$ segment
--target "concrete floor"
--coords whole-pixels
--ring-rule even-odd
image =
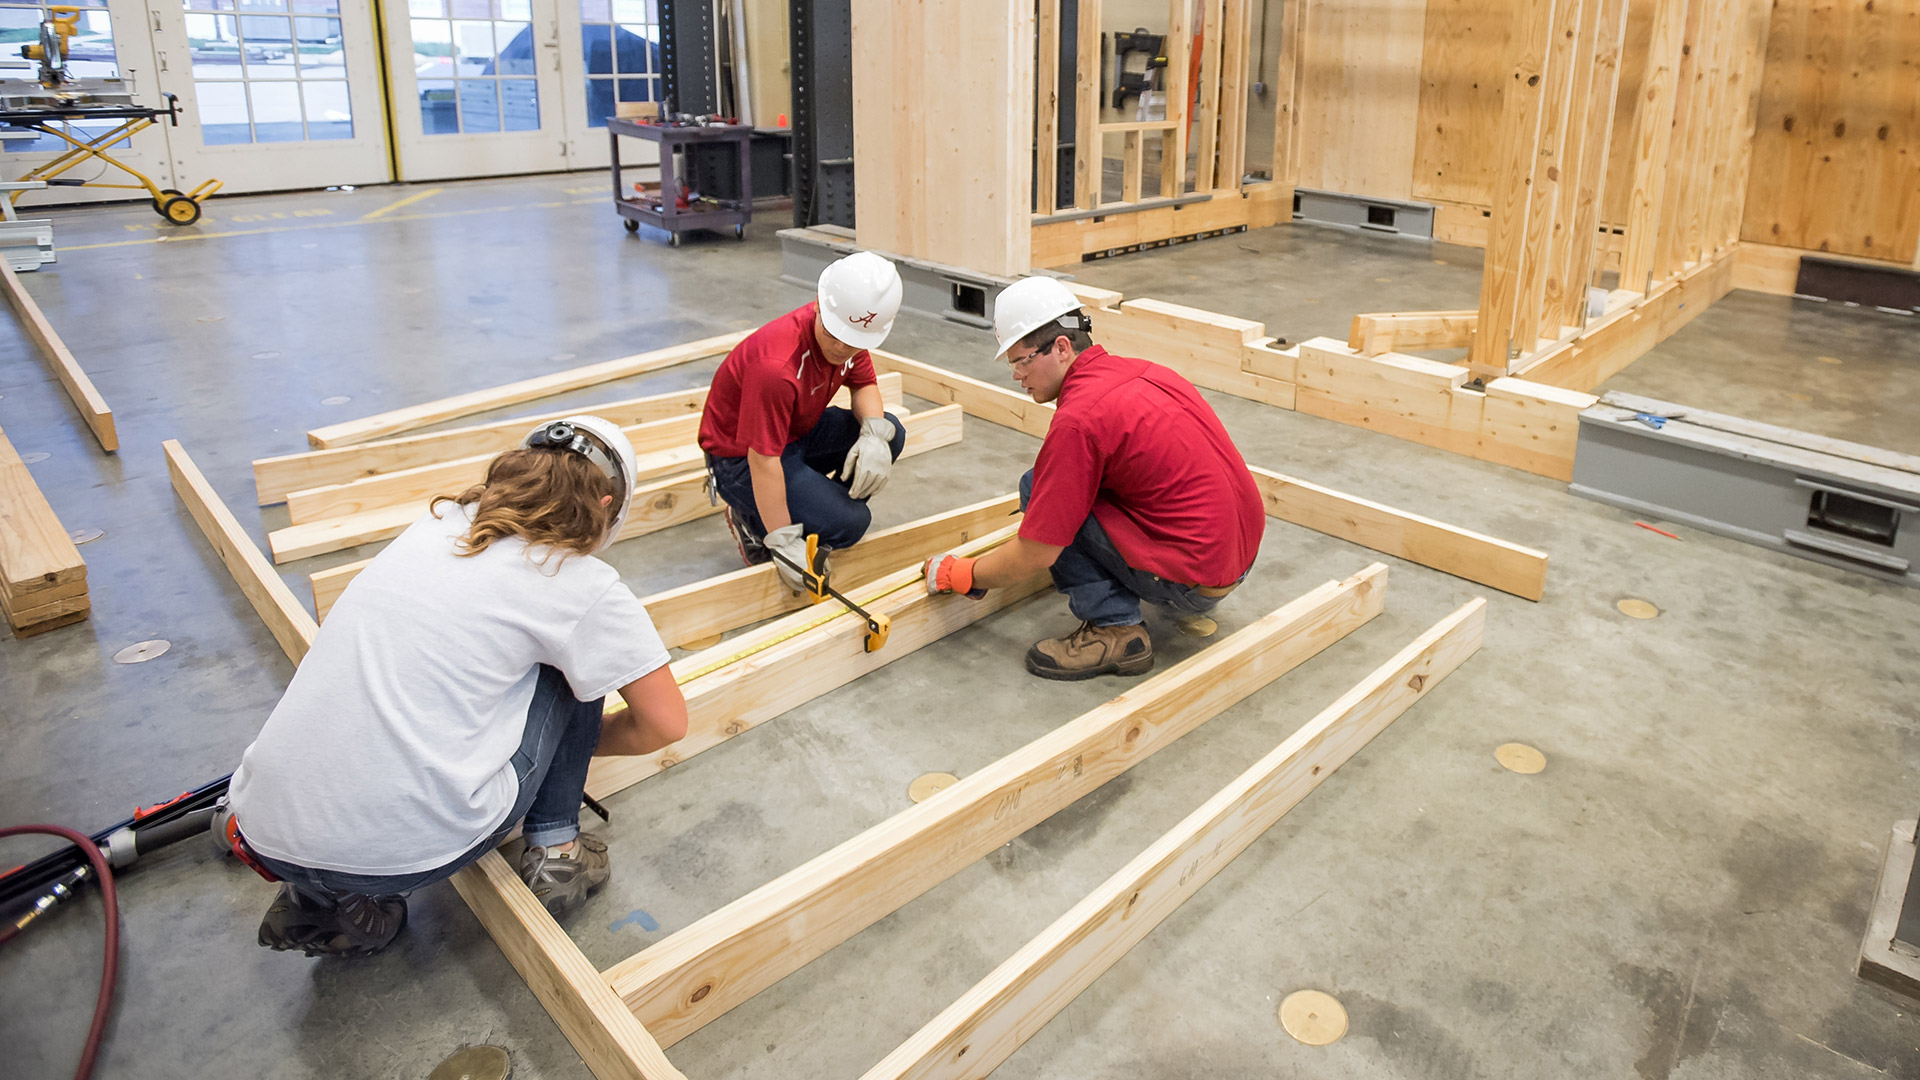
[[[1913,810],[1920,597],[1900,588],[1684,529],[1675,543],[1543,479],[1307,416],[1209,394],[1250,461],[1551,552],[1547,598],[1535,605],[1394,559],[1386,613],[1322,655],[671,1050],[689,1077],[855,1077],[1237,773],[1431,623],[1476,595],[1490,601],[1487,646],[1208,885],[998,1070],[997,1077],[1920,1077],[1920,1025],[1851,974],[1886,832]],[[52,455],[32,469],[68,527],[107,530],[86,548],[95,615],[81,625],[0,647],[0,820],[99,825],[231,769],[292,671],[168,487],[160,440],[180,438],[258,541],[285,509],[254,510],[249,459],[301,449],[307,427],[761,322],[808,298],[776,278],[775,222],[675,250],[622,232],[589,174],[452,185],[433,199],[366,221],[405,189],[220,200],[191,241],[138,208],[60,214],[61,262],[25,280],[116,410],[124,450],[103,457],[10,321],[0,332],[0,425],[22,452]],[[608,965],[908,805],[906,785],[923,771],[974,771],[1129,685],[1041,683],[1019,668],[1026,643],[1071,626],[1062,601],[1046,595],[971,627],[610,800],[616,880],[567,924],[593,962]],[[418,1077],[463,1043],[509,1046],[521,1079],[588,1076],[572,1049],[449,887],[423,890],[401,943],[367,962],[314,962],[257,948],[253,934],[272,887],[190,843],[124,878],[122,987],[102,1077]],[[1283,336],[1340,335],[1355,311],[1468,306],[1478,283],[1478,252],[1295,226],[1083,266],[1090,282],[1258,319]],[[1809,370],[1842,387],[1867,357],[1912,349],[1908,323],[1831,323],[1840,313],[1738,293],[1641,363],[1722,395],[1704,408],[1774,394]],[[98,955],[98,902],[88,898],[0,952],[0,1037],[10,1077],[64,1076],[85,1029]],[[882,526],[1013,489],[1037,442],[972,420],[964,444],[904,462],[874,508]],[[1380,556],[1322,535],[1271,522],[1256,573],[1220,614],[1225,632]],[[716,517],[621,545],[611,557],[639,593],[730,570],[732,546]],[[999,381],[986,334],[909,314],[888,344],[897,351]],[[1351,1012],[1351,1033],[1325,1049],[1295,1045],[1274,1021],[1279,998],[1304,986],[1336,993]],[[581,402],[702,383],[710,362],[574,395]],[[1794,368],[1782,341],[1854,334],[1841,364]],[[1548,770],[1527,778],[1502,771],[1492,750],[1516,739],[1545,751]],[[162,659],[119,667],[112,652],[151,636],[174,642]],[[1642,623],[1614,610],[1627,595],[1652,600],[1664,614]],[[1903,407],[1850,390],[1834,412]],[[307,574],[362,550],[286,567],[299,596]],[[1780,329],[1728,347],[1760,310]],[[1202,644],[1161,632],[1163,665]]]

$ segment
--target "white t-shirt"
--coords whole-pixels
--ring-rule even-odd
[[[478,556],[457,556],[455,544],[469,529],[472,508],[441,504],[443,519],[425,514],[381,552],[347,588],[233,778],[230,800],[248,842],[263,855],[304,866],[367,875],[412,874],[446,864],[503,824],[519,793],[511,758],[522,742],[540,663],[560,669],[582,702],[600,698],[668,663],[669,656],[644,608],[610,565],[594,557],[556,553],[513,538],[497,540]]]

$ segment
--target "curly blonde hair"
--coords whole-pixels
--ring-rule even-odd
[[[478,503],[471,527],[459,543],[459,555],[469,557],[480,554],[498,539],[518,536],[531,547],[541,544],[563,553],[588,555],[594,552],[618,515],[618,500],[626,496],[618,484],[578,453],[555,449],[517,449],[501,453],[489,465],[485,480],[457,496],[439,495],[430,505],[436,516],[441,502],[451,501],[462,507]]]

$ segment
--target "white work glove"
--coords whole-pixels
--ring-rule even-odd
[[[803,525],[795,523],[768,533],[763,541],[764,547],[788,561],[772,560],[781,580],[789,590],[798,593],[806,591],[805,577],[797,568],[807,566],[806,539]]]
[[[863,420],[861,434],[849,451],[840,470],[840,476],[849,482],[849,493],[855,500],[864,500],[879,492],[888,480],[893,462],[890,445],[894,431],[892,422],[884,416]]]

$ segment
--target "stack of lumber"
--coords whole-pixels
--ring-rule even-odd
[[[68,534],[4,433],[0,433],[0,609],[16,636],[25,637],[83,620],[90,612],[85,565]]]

